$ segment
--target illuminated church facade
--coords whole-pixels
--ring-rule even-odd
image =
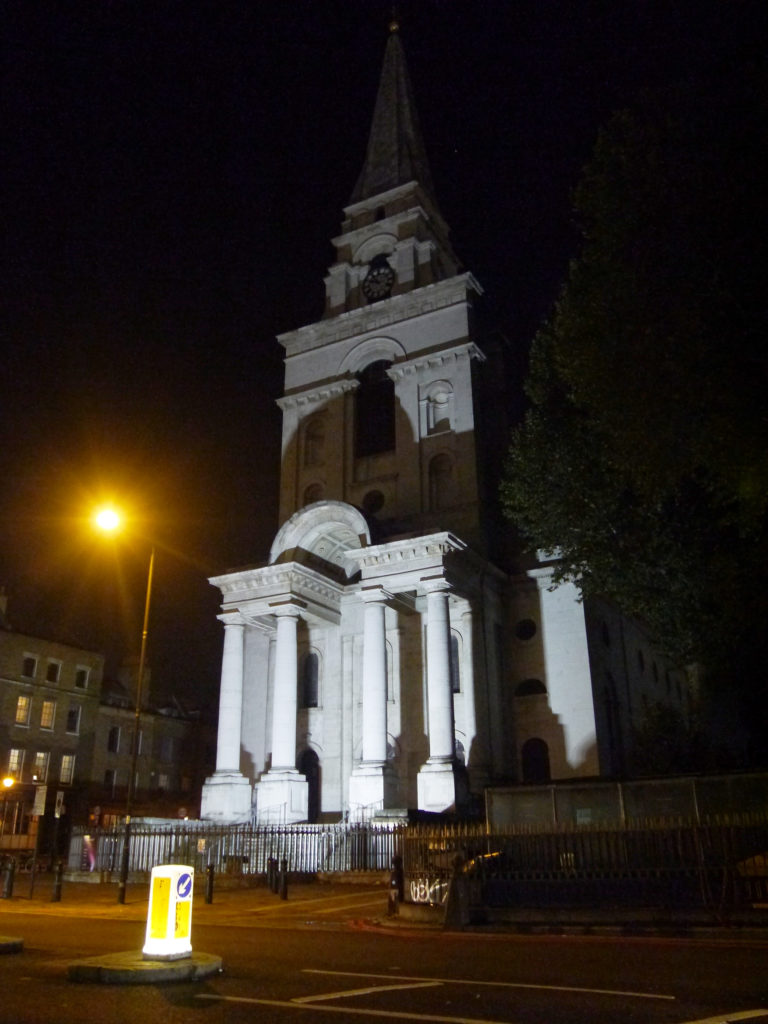
[[[278,338],[285,352],[279,528],[267,564],[212,578],[221,592],[224,633],[216,771],[204,784],[201,817],[221,822],[359,820],[411,811],[464,813],[477,806],[485,787],[493,783],[591,777],[620,771],[624,743],[637,701],[639,664],[628,665],[627,644],[641,644],[614,615],[585,607],[572,584],[552,588],[552,563],[544,561],[521,570],[505,558],[489,495],[488,453],[504,451],[503,410],[494,408],[495,369],[480,341],[475,310],[482,288],[459,264],[435,199],[398,31],[391,31],[388,41],[366,158],[334,245],[337,256],[326,277],[324,318]]]

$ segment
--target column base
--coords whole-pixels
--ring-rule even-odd
[[[352,821],[368,821],[376,814],[394,805],[396,793],[396,781],[388,766],[376,763],[369,764],[361,763],[354,768],[349,780],[349,816]]]
[[[278,770],[268,771],[256,785],[257,796],[256,809],[256,822],[266,824],[288,824],[308,821],[308,783],[305,776],[296,770]]]
[[[222,824],[237,824],[250,823],[252,816],[252,802],[253,788],[248,779],[239,772],[233,771],[218,771],[205,780],[202,788],[201,809],[201,819]]]
[[[417,791],[418,809],[433,813],[454,812],[457,808],[457,781],[453,761],[429,763],[429,761],[419,769],[417,781]]]

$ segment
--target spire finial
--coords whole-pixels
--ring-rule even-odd
[[[389,33],[397,33],[400,27],[397,6],[393,3],[389,25]]]

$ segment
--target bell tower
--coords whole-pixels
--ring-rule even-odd
[[[285,352],[282,459],[280,517],[283,522],[300,509],[321,500],[345,501],[363,511],[377,540],[408,533],[448,528],[484,551],[475,416],[476,368],[484,358],[474,341],[473,303],[482,291],[472,276],[462,272],[450,242],[448,229],[437,205],[397,23],[391,23],[364,164],[344,213],[340,234],[332,240],[336,257],[325,278],[325,307],[321,321],[279,337]]]

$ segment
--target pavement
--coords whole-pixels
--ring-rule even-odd
[[[286,900],[263,885],[222,879],[214,888],[212,903],[205,903],[205,879],[198,878],[193,907],[193,930],[205,926],[292,928],[340,928],[362,920],[370,927],[386,929],[420,929],[485,933],[489,932],[531,934],[674,936],[732,941],[768,941],[768,906],[751,907],[720,921],[712,911],[671,911],[660,908],[507,908],[496,916],[490,913],[482,924],[445,920],[444,908],[401,903],[397,917],[388,915],[389,887],[382,874],[358,879],[352,884],[337,880],[289,884]],[[52,902],[53,887],[52,876],[42,875],[36,879],[34,895],[30,898],[28,876],[20,875],[11,899],[0,899],[0,953],[17,953],[23,951],[23,939],[14,935],[14,918],[23,914],[146,922],[150,885],[128,882],[125,904],[117,903],[117,884],[64,881],[60,902]],[[114,984],[137,984],[205,977],[222,969],[221,959],[210,954],[196,952],[180,960],[147,960],[139,950],[76,961],[69,966],[69,979]]]

